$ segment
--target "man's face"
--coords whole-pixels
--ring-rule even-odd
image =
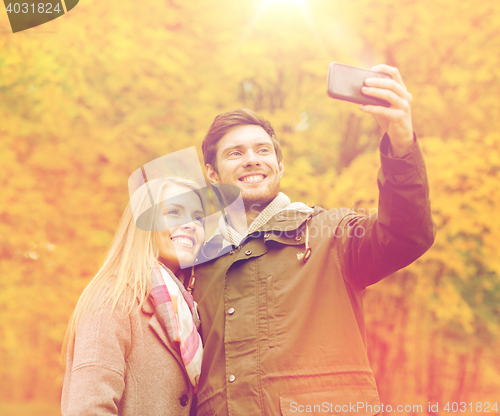
[[[231,130],[218,142],[216,156],[218,171],[217,173],[210,164],[206,164],[207,175],[211,183],[231,184],[236,186],[240,189],[246,208],[260,211],[279,194],[279,183],[284,171],[283,162],[278,163],[274,147],[270,137],[262,127],[255,125],[246,125],[237,127]]]

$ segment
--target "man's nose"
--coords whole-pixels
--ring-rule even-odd
[[[249,151],[245,153],[244,166],[259,166],[261,162],[256,153],[252,151]]]

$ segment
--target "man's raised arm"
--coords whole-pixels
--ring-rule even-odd
[[[380,144],[381,168],[378,175],[379,197],[379,212],[369,217],[348,215],[339,224],[344,230],[336,242],[340,262],[346,278],[359,287],[363,288],[410,264],[428,250],[434,241],[435,227],[431,215],[428,181],[423,157],[412,128],[410,105],[412,97],[407,90],[397,69],[386,65],[378,65],[371,69],[389,74],[394,79],[370,78],[365,81],[364,94],[383,99],[391,103],[390,107],[368,105],[360,106],[360,110],[374,115],[385,133]]]

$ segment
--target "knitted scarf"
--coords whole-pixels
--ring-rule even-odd
[[[153,297],[156,310],[155,313],[160,323],[175,347],[176,347],[180,354],[190,380],[196,391],[201,371],[201,365],[203,350],[201,338],[198,332],[200,324],[199,318],[194,300],[192,296],[170,270],[163,265],[159,263],[153,266],[152,275],[152,286],[151,293]]]
[[[226,222],[224,216],[221,216],[219,223],[219,229],[223,237],[228,241],[235,246],[238,246],[245,237],[251,234],[259,229],[269,221],[274,216],[286,207],[290,205],[290,198],[283,193],[280,192],[268,205],[264,210],[259,213],[259,214],[251,224],[244,236],[240,234]]]

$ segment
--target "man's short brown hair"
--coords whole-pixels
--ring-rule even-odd
[[[280,145],[273,128],[269,121],[249,109],[243,108],[238,108],[220,114],[216,117],[204,139],[202,145],[203,156],[205,164],[210,164],[216,172],[218,171],[217,164],[217,144],[229,131],[236,127],[248,125],[256,125],[262,127],[270,137],[274,147],[278,163],[282,162],[283,159]]]

